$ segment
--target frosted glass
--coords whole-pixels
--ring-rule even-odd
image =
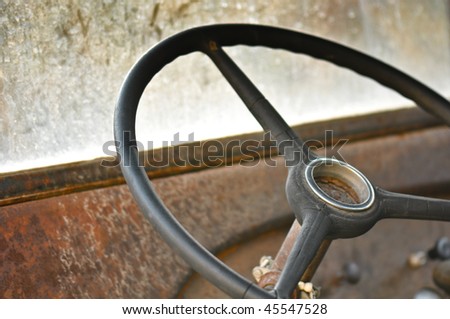
[[[113,139],[112,122],[115,101],[121,84],[128,70],[140,55],[160,40],[179,31],[202,24],[237,22],[267,24],[291,28],[337,41],[373,55],[411,74],[446,96],[450,96],[450,59],[449,2],[445,0],[426,1],[348,0],[317,1],[313,0],[273,1],[160,1],[64,1],[50,0],[46,1],[0,0],[0,128],[2,135],[0,142],[0,172],[96,158],[105,155],[102,145]],[[412,104],[396,94],[352,73],[306,57],[265,49],[237,47],[226,49],[291,125],[326,119],[380,111]],[[138,137],[145,146],[151,140],[154,147],[172,139],[175,133],[183,140],[192,132],[197,140],[260,130],[258,125],[207,58],[198,53],[177,60],[156,77],[147,89],[138,114]]]

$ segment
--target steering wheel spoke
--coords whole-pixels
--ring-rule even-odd
[[[378,196],[380,197],[380,202],[381,218],[389,218],[412,219],[427,220],[450,221],[450,200],[438,199],[391,192],[381,189],[377,189]]]
[[[330,222],[327,216],[319,211],[315,211],[307,215],[310,217],[304,220],[299,235],[296,240],[287,259],[278,281],[275,287],[275,291],[278,298],[290,298],[298,283],[302,278],[306,270],[317,254],[328,233]]]
[[[302,161],[306,163],[317,157],[308,147],[300,137],[295,133],[271,104],[239,67],[216,42],[210,41],[205,52],[210,58],[233,88],[242,100],[252,114],[260,124],[265,132],[270,132],[272,138],[276,141],[279,152],[291,163],[295,163]]]

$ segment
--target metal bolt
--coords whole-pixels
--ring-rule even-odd
[[[252,273],[253,276],[258,283],[261,280],[262,276],[269,272],[272,266],[273,262],[273,261],[272,257],[268,256],[262,256],[260,260],[260,265],[253,268]]]
[[[257,282],[258,282],[262,279],[261,278],[264,274],[264,272],[262,268],[258,266],[256,267],[254,267],[252,271],[252,274],[256,281]]]
[[[273,260],[271,256],[262,256],[260,260],[260,267],[266,267],[270,268],[272,266],[273,262]]]
[[[343,265],[342,271],[343,273],[343,279],[352,284],[356,284],[360,280],[361,276],[361,271],[360,267],[357,263],[353,262],[348,262]]]
[[[447,237],[440,237],[436,242],[434,247],[430,250],[429,249],[428,256],[432,259],[436,259],[445,260],[450,259],[450,239]]]
[[[301,280],[298,284],[299,291],[300,290],[304,290],[305,286],[305,283],[302,281]]]
[[[312,292],[314,288],[312,283],[310,282],[306,282],[308,283],[305,283],[303,290],[307,293],[311,293]]]
[[[320,293],[320,288],[314,286],[313,283],[300,281],[298,284],[298,288],[300,291],[300,299],[315,299],[319,297]]]
[[[414,269],[424,266],[427,262],[428,259],[427,254],[427,253],[423,251],[419,251],[409,255],[407,263],[408,263],[408,266]]]

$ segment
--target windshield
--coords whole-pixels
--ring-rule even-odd
[[[291,1],[143,1],[33,1],[17,0],[0,2],[0,127],[2,134],[0,160],[0,172],[5,172],[91,159],[108,155],[113,148],[105,148],[113,140],[112,127],[115,100],[126,73],[139,56],[162,39],[190,27],[214,23],[258,23],[290,28],[327,38],[358,49],[395,66],[430,86],[446,97],[450,96],[450,6],[447,0],[423,1],[336,1],[318,2],[313,0]],[[291,125],[411,106],[411,102],[371,81],[323,62],[277,50],[241,47],[227,48],[229,53]],[[201,140],[258,131],[260,127],[209,60],[199,53],[179,59],[162,71],[150,84],[140,106],[137,123],[138,138],[149,147],[158,147],[169,141]]]

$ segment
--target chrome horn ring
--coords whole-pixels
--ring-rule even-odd
[[[370,208],[374,202],[375,198],[374,188],[367,178],[359,171],[355,168],[347,163],[331,158],[318,158],[307,164],[305,171],[306,182],[315,195],[325,202],[337,208],[349,211],[361,211]]]

